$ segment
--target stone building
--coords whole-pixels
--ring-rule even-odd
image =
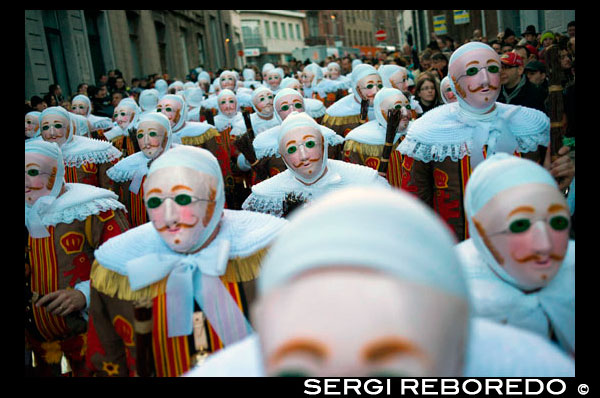
[[[221,68],[241,68],[245,62],[242,50],[240,18],[237,10],[25,10],[25,98],[47,93],[49,84],[58,83],[67,95],[74,93],[79,83],[95,84],[102,75],[113,69],[119,69],[128,83],[134,78],[156,73],[167,73],[170,79],[184,79],[190,70],[199,66],[211,71],[216,71]]]

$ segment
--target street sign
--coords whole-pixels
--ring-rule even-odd
[[[239,50],[238,53],[239,56],[244,56],[244,51],[243,50]]]
[[[386,32],[383,30],[379,30],[375,33],[375,37],[377,41],[382,41],[386,40],[387,36]]]
[[[435,34],[440,35],[442,35],[447,34],[446,19],[445,15],[440,15],[436,16],[433,16],[433,20],[434,30]]]
[[[257,48],[249,48],[243,50],[243,55],[247,56],[248,57],[259,56],[260,54],[260,50]]]
[[[453,10],[454,12],[454,24],[458,25],[459,24],[466,24],[470,22],[469,10]]]

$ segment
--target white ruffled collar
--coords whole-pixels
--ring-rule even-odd
[[[215,262],[214,257],[218,255],[224,241],[229,241],[229,259],[240,257],[246,257],[268,246],[279,231],[288,222],[271,216],[253,212],[230,210],[224,209],[219,232],[215,238],[208,246],[197,253],[189,255],[175,252],[168,247],[150,222],[129,230],[122,234],[109,240],[97,249],[94,253],[95,257],[102,266],[122,275],[128,275],[126,266],[127,262],[150,253],[175,255],[183,258],[189,256],[205,262],[220,268],[219,262]],[[213,269],[210,273],[216,275],[223,275],[226,269]]]
[[[246,132],[245,123],[241,112],[237,112],[234,116],[230,117],[220,113],[214,118],[215,126],[217,130],[222,131],[231,126],[231,130],[229,134],[235,136],[240,135]]]
[[[56,199],[52,203],[41,216],[42,222],[45,226],[54,226],[60,223],[68,224],[76,220],[82,221],[91,215],[95,215],[108,210],[112,210],[121,209],[126,211],[124,205],[118,201],[118,196],[111,191],[86,184],[74,183],[68,183],[64,185],[66,191]],[[26,205],[25,210],[27,214],[31,208]]]
[[[140,151],[129,156],[121,160],[112,167],[107,170],[107,175],[114,181],[120,183],[131,180],[134,176],[135,172],[143,168],[147,165],[150,159],[145,156],[143,152]]]
[[[293,172],[288,169],[252,187],[252,193],[243,204],[242,208],[266,213],[281,217],[283,213],[283,203],[287,194],[294,193],[303,197],[307,200],[313,200],[333,190],[340,189],[352,185],[380,185],[389,187],[388,183],[374,170],[367,167],[327,158],[327,171],[320,180],[311,185],[305,185],[296,178]]]
[[[71,167],[73,166],[78,167],[85,163],[97,164],[110,163],[120,158],[123,154],[109,142],[81,136],[73,136],[71,140],[61,146],[64,161],[66,166]]]
[[[119,125],[115,123],[112,128],[108,131],[104,133],[104,137],[108,140],[111,141],[116,138],[121,136],[126,137],[129,135],[127,131],[123,130]]]
[[[178,131],[173,133],[173,136],[179,139],[183,137],[194,137],[199,136],[203,134],[211,128],[214,127],[206,122],[200,122],[186,121],[183,127]]]
[[[372,120],[350,131],[346,136],[344,141],[350,141],[350,140],[369,145],[384,145],[386,136],[386,128],[379,124],[377,120]],[[395,134],[394,143],[396,143],[404,134],[405,136],[407,130],[404,130]]]

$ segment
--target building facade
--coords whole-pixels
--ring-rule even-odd
[[[303,25],[306,15],[302,12],[291,10],[239,10],[243,46],[247,63],[261,66],[268,62],[276,64],[286,63],[291,59],[293,50],[304,46],[304,32]]]
[[[133,78],[156,73],[167,74],[171,80],[184,80],[190,70],[199,66],[212,71],[224,68],[242,67],[245,62],[242,50],[240,16],[236,10],[25,10],[25,98],[47,93],[49,84],[58,83],[67,95],[75,92],[79,83],[95,84],[101,76],[113,69],[119,69],[128,83]]]

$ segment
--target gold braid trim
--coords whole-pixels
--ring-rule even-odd
[[[347,140],[344,144],[343,150],[346,151],[356,152],[362,156],[375,157],[380,157],[383,151],[384,145],[371,145],[357,142],[352,140]]]
[[[195,146],[203,144],[212,138],[220,135],[218,131],[214,128],[209,128],[206,132],[199,136],[191,137],[181,137],[182,144],[187,145],[191,145]]]
[[[322,119],[321,124],[326,126],[330,125],[331,126],[336,126],[350,124],[360,123],[361,119],[360,120],[360,115],[343,116],[331,116],[326,113]]]
[[[220,278],[225,282],[246,282],[257,278],[260,271],[261,264],[269,248],[264,248],[259,250],[247,257],[237,257],[229,260],[225,274]]]
[[[101,265],[95,260],[92,266],[90,277],[93,287],[98,291],[111,297],[115,297],[122,300],[129,300],[133,301],[145,299],[151,299],[166,292],[166,282],[167,278],[148,286],[135,291],[131,289],[128,277],[117,273],[106,268]],[[259,250],[247,257],[237,257],[229,260],[225,274],[220,278],[225,282],[246,282],[257,278],[260,271],[260,266],[267,252],[267,247]]]

